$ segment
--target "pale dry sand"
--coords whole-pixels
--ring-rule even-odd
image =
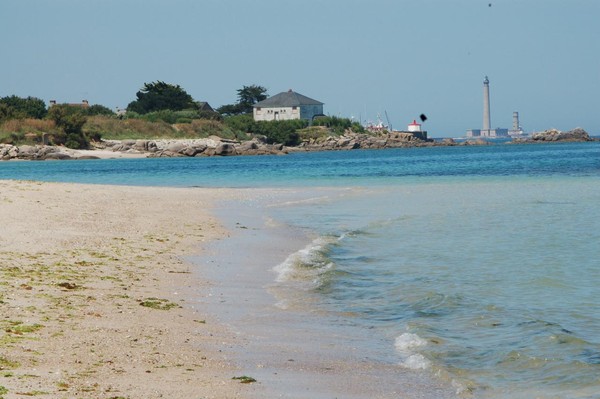
[[[7,399],[34,396],[57,398],[243,398],[254,388],[231,378],[241,374],[220,349],[233,345],[236,338],[189,299],[207,293],[209,282],[198,280],[190,264],[181,260],[180,255],[197,253],[201,242],[222,238],[226,233],[209,213],[212,203],[238,195],[233,190],[130,187],[11,181],[0,181],[0,396]],[[141,306],[151,298],[157,298],[159,305],[173,305],[167,310]]]

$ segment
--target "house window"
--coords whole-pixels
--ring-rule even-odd
[[[256,109],[257,111],[261,111],[261,107],[257,107]]]
[[[293,110],[297,110],[297,106],[293,106],[292,109]]]

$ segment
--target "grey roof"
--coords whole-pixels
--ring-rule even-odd
[[[289,107],[307,105],[323,105],[323,103],[305,96],[301,94],[295,92],[291,90],[286,91],[288,92],[283,92],[268,98],[255,104],[254,103],[254,107],[263,107],[267,108],[272,107]]]

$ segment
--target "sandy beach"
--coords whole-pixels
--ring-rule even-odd
[[[236,338],[186,299],[194,296],[201,297],[208,287],[208,282],[199,280],[180,256],[199,253],[200,243],[221,238],[226,234],[209,212],[213,202],[233,196],[229,190],[130,187],[11,181],[2,181],[0,193],[0,271],[1,275],[0,306],[0,398],[17,398],[40,395],[55,398],[91,397],[96,398],[241,398],[250,386],[232,378],[240,376],[235,367],[220,350]]]

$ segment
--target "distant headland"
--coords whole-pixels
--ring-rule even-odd
[[[145,84],[127,108],[114,111],[102,105],[91,105],[86,99],[79,103],[60,103],[52,99],[47,107],[43,100],[33,97],[21,98],[14,95],[0,98],[0,160],[88,159],[93,158],[153,157],[182,157],[281,154],[293,152],[468,145],[487,145],[494,142],[485,137],[472,137],[466,140],[432,140],[415,120],[405,131],[396,131],[381,123],[364,126],[354,119],[323,115],[323,103],[291,90],[269,97],[264,87],[255,85],[245,86],[237,91],[239,101],[214,109],[205,101],[196,101],[179,86],[159,81]],[[592,141],[589,134],[580,128],[567,132],[550,130],[527,137],[514,138],[513,142]]]

